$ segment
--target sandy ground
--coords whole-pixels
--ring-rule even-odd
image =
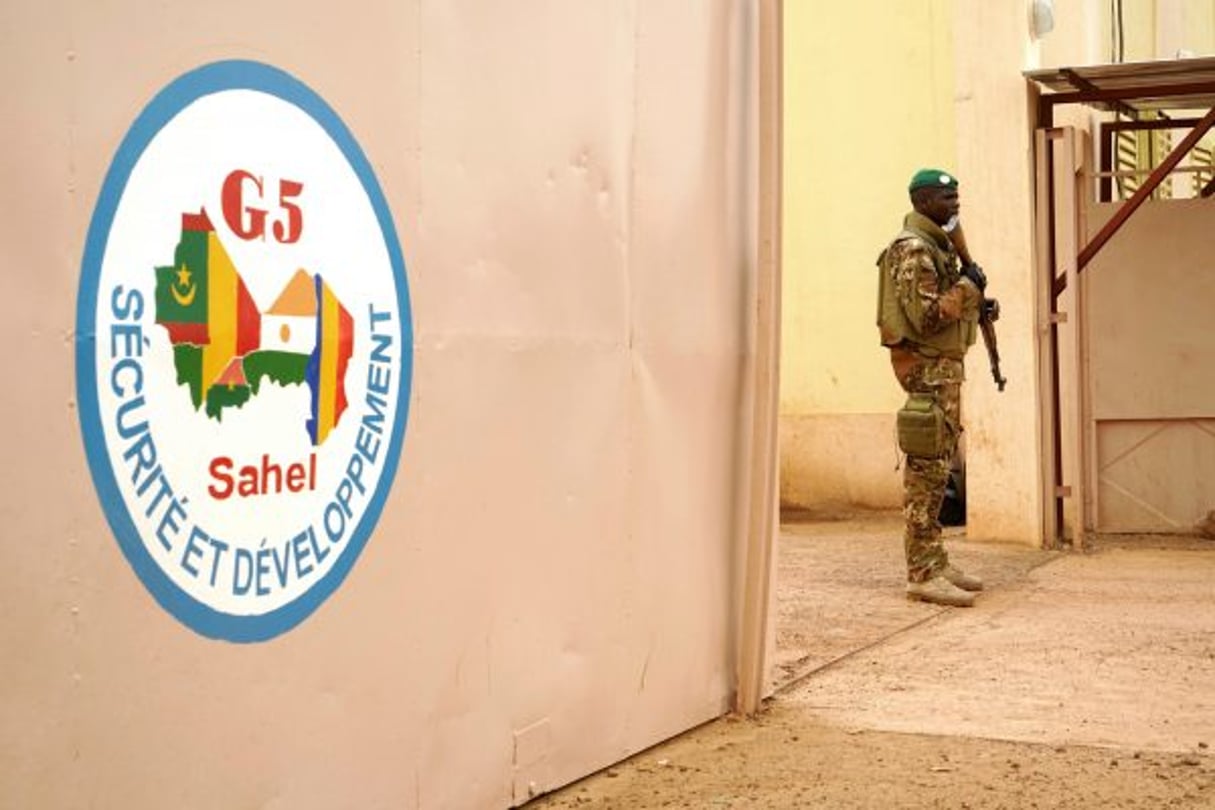
[[[1122,808],[1215,807],[1215,542],[1140,538],[1101,544],[1089,553],[1050,553],[999,543],[969,543],[956,531],[949,544],[955,563],[984,577],[989,587],[974,609],[941,609],[903,599],[898,516],[889,514],[786,524],[781,539],[773,697],[758,718],[717,720],[526,806],[531,810],[588,807],[637,808]]]

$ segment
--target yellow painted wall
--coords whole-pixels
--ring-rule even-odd
[[[884,411],[898,404],[885,353],[878,348],[874,322],[875,256],[895,233],[908,206],[905,184],[915,169],[925,165],[952,167],[954,159],[953,66],[951,4],[945,0],[859,0],[844,4],[815,0],[788,0],[785,10],[785,100],[782,379],[781,411],[785,414],[850,414]]]
[[[781,391],[782,503],[805,506],[826,501],[890,507],[901,497],[890,427],[901,397],[889,368],[887,352],[879,347],[875,322],[876,256],[898,229],[909,206],[905,185],[916,169],[929,164],[952,169],[955,158],[952,26],[953,5],[947,0],[857,0],[845,4],[818,0],[785,1],[785,116]]]

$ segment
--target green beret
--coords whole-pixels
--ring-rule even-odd
[[[957,189],[958,185],[957,177],[938,169],[921,169],[915,173],[909,184],[908,191],[913,192],[920,188],[928,187]]]

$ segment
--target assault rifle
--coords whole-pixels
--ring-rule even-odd
[[[999,391],[1003,391],[1007,381],[1000,372],[1000,359],[994,323],[999,317],[999,305],[997,300],[983,297],[980,307],[979,325],[987,353],[992,375]],[[969,252],[961,225],[958,224],[949,235],[963,265],[976,264]]]

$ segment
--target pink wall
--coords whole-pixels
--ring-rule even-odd
[[[9,385],[0,413],[8,432],[0,489],[4,523],[0,634],[0,806],[504,807],[576,778],[725,711],[733,688],[740,429],[751,265],[745,230],[753,194],[744,132],[751,33],[737,4],[473,2],[149,4],[17,1],[0,10],[0,65],[6,78],[0,292],[10,311],[0,326]],[[145,105],[172,80],[208,62],[251,59],[285,69],[331,105],[367,155],[395,222],[408,278],[414,341],[408,425],[383,513],[345,581],[300,624],[268,640],[239,645],[207,638],[161,608],[127,561],[108,525],[87,466],[76,402],[77,298],[86,235],[110,160]],[[266,521],[292,514],[286,498]]]

